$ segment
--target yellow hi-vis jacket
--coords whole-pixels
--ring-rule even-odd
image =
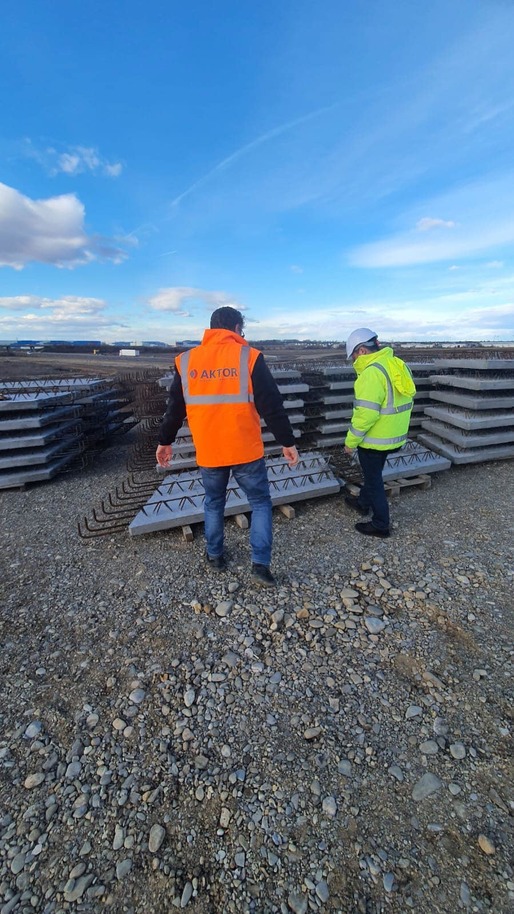
[[[207,467],[220,467],[252,462],[262,457],[264,452],[259,415],[254,405],[252,371],[260,352],[250,346],[239,334],[223,329],[205,330],[201,345],[181,354],[175,361],[180,374],[188,422],[195,447],[198,466]]]
[[[350,427],[345,440],[345,445],[351,448],[359,447],[380,450],[392,450],[400,447],[406,442],[416,388],[409,367],[399,358],[394,356],[393,350],[389,347],[384,347],[378,351],[360,356],[355,360],[354,365],[357,375],[354,387],[355,400]]]

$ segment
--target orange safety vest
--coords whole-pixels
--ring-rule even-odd
[[[229,466],[253,461],[262,457],[264,452],[259,415],[254,405],[252,380],[251,376],[259,351],[249,346],[244,339],[232,331],[220,329],[205,330],[201,345],[179,355],[176,359],[176,365],[181,377],[188,422],[196,451],[198,466],[211,467]]]

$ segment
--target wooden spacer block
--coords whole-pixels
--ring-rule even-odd
[[[235,520],[236,524],[242,529],[248,529],[249,523],[247,516],[244,514],[235,514]]]
[[[277,506],[279,510],[286,518],[291,519],[295,518],[295,509],[290,505],[282,504]]]
[[[188,542],[192,542],[194,537],[192,528],[188,525],[184,525],[183,527],[182,525],[182,530],[183,536],[187,543]]]

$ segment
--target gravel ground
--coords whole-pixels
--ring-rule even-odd
[[[78,536],[76,521],[123,479],[132,433],[101,454],[92,467],[22,491],[2,492],[2,705],[0,737],[0,913],[129,912],[161,914],[184,908],[192,914],[338,912],[342,914],[492,912],[514,911],[512,848],[512,629],[514,461],[457,467],[433,477],[431,490],[408,489],[393,501],[393,536],[388,541],[370,540],[354,532],[355,517],[339,495],[295,505],[295,520],[274,513],[276,591],[259,590],[250,584],[248,533],[226,520],[229,569],[222,574],[204,566],[201,524],[190,544],[176,530],[133,539],[126,533],[85,541]]]

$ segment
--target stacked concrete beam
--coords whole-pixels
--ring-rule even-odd
[[[162,482],[143,508],[129,525],[129,531],[132,536],[154,532],[199,522],[204,519],[204,501],[205,497],[200,470],[171,475]],[[302,455],[297,467],[291,469],[283,458],[267,458],[266,462],[272,503],[278,505],[338,493],[340,485],[326,459],[322,454],[308,453]],[[250,512],[250,506],[243,492],[231,476],[229,483],[225,508],[225,517]]]
[[[353,366],[348,363],[305,368],[301,371],[295,368],[271,369],[290,415],[298,445],[301,450],[332,448],[342,448],[353,410],[355,372]],[[396,458],[392,455],[384,470],[384,478],[399,478],[440,471],[449,467],[449,462],[440,455],[429,452],[426,446],[416,447],[411,439],[406,448],[399,452],[404,456]],[[420,426],[429,397],[434,363],[412,363],[411,368],[417,389],[411,422],[414,434]],[[194,447],[189,436],[186,444],[178,441],[173,450],[172,468],[176,470],[193,466]],[[263,437],[266,455],[279,454],[281,450],[263,424]],[[172,378],[171,374],[160,380],[163,387],[169,388]]]
[[[489,359],[438,360],[431,378],[433,388],[430,394],[431,404],[426,407],[419,440],[427,446],[450,459],[452,463],[461,464],[514,457],[514,360]]]
[[[67,391],[59,392],[48,391],[36,392],[8,392],[0,388],[0,489],[17,488],[31,482],[49,480],[70,463],[83,447],[83,430],[80,418],[80,409],[74,404],[72,395]]]
[[[104,379],[86,378],[67,378],[0,382],[0,489],[19,487],[31,482],[44,481],[53,477],[89,446],[99,443],[118,430],[127,430],[126,398],[121,397],[116,386]]]
[[[352,412],[354,395],[353,390],[355,375],[353,368],[349,365],[321,366],[307,375],[309,379],[310,393],[307,403],[309,416],[308,441],[315,448],[342,446]]]
[[[408,364],[411,370],[416,387],[416,391],[409,429],[411,436],[416,436],[421,429],[426,408],[430,403],[430,393],[432,389],[432,382],[431,378],[436,367],[434,362],[412,362]]]

